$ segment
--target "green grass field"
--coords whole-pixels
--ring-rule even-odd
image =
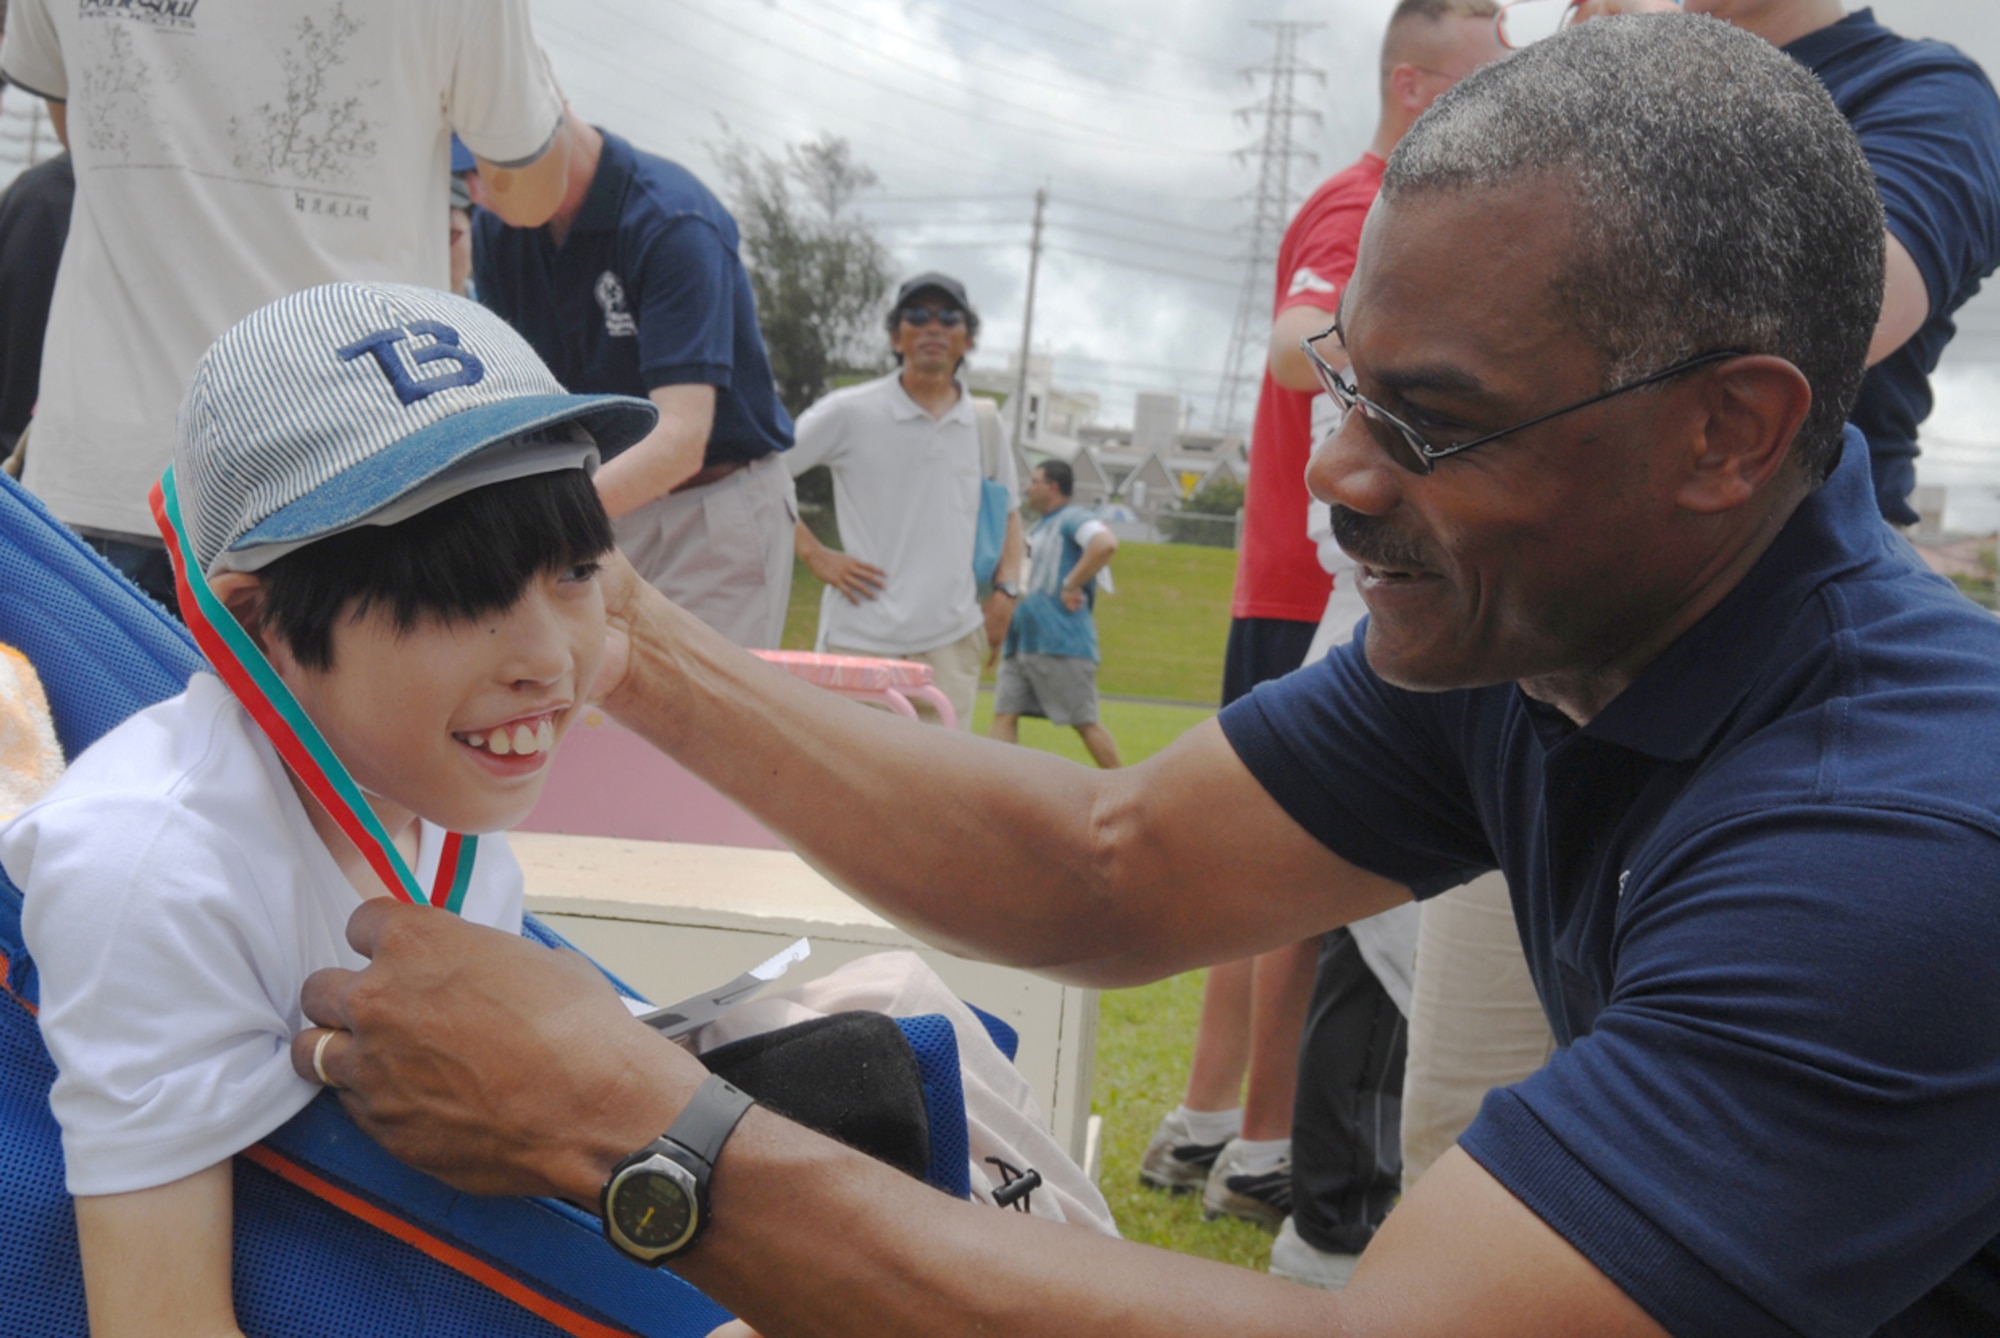
[[[1234,551],[1197,546],[1125,542],[1112,563],[1117,593],[1100,599],[1096,606],[1102,659],[1098,686],[1102,694],[1212,705],[1218,698],[1236,559]],[[786,649],[810,649],[814,642],[822,585],[800,562],[796,567],[783,644]]]
[[[1140,1185],[1136,1165],[1160,1115],[1181,1097],[1199,1012],[1204,972],[1195,972],[1134,989],[1101,994],[1093,1107],[1104,1119],[1101,1186],[1123,1232],[1128,1238],[1262,1270],[1267,1261],[1271,1236],[1253,1225],[1229,1219],[1203,1222],[1198,1195],[1172,1196]],[[1128,764],[1144,760],[1214,713],[1211,708],[1109,701],[1102,703],[1101,720],[1114,735]],[[1021,723],[1021,742],[1084,763],[1089,761],[1073,730],[1026,718]],[[981,693],[973,725],[982,734],[991,721],[991,693]]]
[[[1103,659],[1098,685],[1105,695],[1152,698],[1147,702],[1104,700],[1100,713],[1127,764],[1142,762],[1215,713],[1237,555],[1233,551],[1185,545],[1125,543],[1113,561],[1117,592],[1096,604]],[[1101,996],[1094,1109],[1104,1117],[1102,1187],[1123,1233],[1132,1239],[1259,1269],[1267,1260],[1270,1234],[1230,1218],[1204,1224],[1198,1195],[1172,1196],[1140,1186],[1136,1173],[1139,1158],[1159,1116],[1180,1099],[1199,1011],[1204,973],[1196,972],[1136,989],[1106,992]],[[783,646],[805,650],[813,645],[822,586],[801,563],[797,566]],[[1020,742],[1086,764],[1089,760],[1073,730],[1024,718]],[[981,693],[974,717],[974,730],[984,735],[992,715],[991,691]]]

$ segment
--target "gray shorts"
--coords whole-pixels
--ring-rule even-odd
[[[1080,726],[1098,722],[1098,697],[1095,679],[1098,664],[1089,658],[1035,654],[1019,654],[1003,659],[998,668],[994,715],[1023,715],[1043,717],[1057,725]]]

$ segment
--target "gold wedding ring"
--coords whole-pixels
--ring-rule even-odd
[[[321,1085],[331,1089],[336,1087],[327,1074],[323,1066],[323,1058],[327,1046],[335,1034],[334,1030],[326,1029],[317,1041],[313,1050],[312,1061],[313,1070]]]

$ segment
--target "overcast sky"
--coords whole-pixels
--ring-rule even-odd
[[[1254,165],[1231,156],[1259,139],[1263,121],[1234,115],[1260,101],[1268,85],[1240,72],[1271,60],[1272,36],[1254,22],[1284,20],[1324,24],[1300,38],[1299,56],[1326,76],[1301,78],[1296,93],[1323,121],[1297,123],[1300,144],[1318,159],[1294,166],[1293,199],[1357,157],[1374,130],[1376,49],[1393,0],[1281,0],[1255,5],[1177,0],[535,0],[536,27],[578,112],[717,181],[711,147],[727,131],[770,151],[829,131],[844,137],[883,183],[863,201],[904,273],[937,267],[962,276],[984,321],[981,362],[1000,368],[1020,339],[1033,191],[1045,186],[1050,198],[1033,342],[1056,357],[1056,383],[1099,393],[1105,422],[1129,422],[1136,390],[1179,390],[1208,427],[1242,283]],[[1962,323],[1967,331],[1939,374],[1920,478],[1954,485],[1952,523],[1987,529],[2000,519],[2000,293],[1986,293]],[[1992,69],[2000,68],[2000,29],[1986,0],[1882,0],[1876,16],[1904,33],[1951,39]],[[1258,275],[1259,322],[1267,320],[1272,274]]]

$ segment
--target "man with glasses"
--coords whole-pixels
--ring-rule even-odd
[[[792,423],[778,396],[759,328],[751,285],[738,253],[738,226],[719,199],[688,170],[570,115],[568,180],[561,205],[544,227],[518,228],[481,209],[474,222],[476,297],[514,325],[571,392],[645,395],[661,412],[649,436],[606,460],[595,479],[620,549],[655,587],[740,646],[775,649],[781,637],[792,584],[791,531],[796,509],[789,476],[778,458],[792,443]]]
[[[612,712],[769,823],[827,875],[935,944],[1105,987],[1259,952],[1503,868],[1559,1051],[1540,1073],[1490,1096],[1478,1119],[1389,1215],[1342,1292],[1328,1293],[951,1201],[765,1111],[750,1110],[715,1162],[708,1234],[672,1266],[766,1334],[1725,1335],[1993,1333],[2000,1324],[2000,953],[2000,625],[1919,564],[1879,521],[1864,442],[1845,425],[1880,309],[1883,216],[1866,159],[1826,91],[1770,45],[1706,18],[1587,23],[1472,75],[1419,122],[1392,157],[1338,312],[1354,409],[1312,459],[1310,482],[1363,571],[1366,639],[1263,687],[1143,764],[1108,772],[877,719],[741,654],[612,570]],[[433,912],[375,901],[349,927],[371,968],[313,977],[292,1062],[307,1074],[317,1053],[348,1109],[394,1151],[468,1188],[595,1198],[615,1165],[682,1117],[706,1072],[635,1021],[588,965]]]
[[[842,552],[826,548],[801,520],[796,527],[797,554],[824,583],[816,647],[827,652],[909,659],[931,665],[935,684],[952,703],[959,729],[970,730],[980,672],[1005,635],[1018,600],[1025,543],[1018,513],[1017,472],[993,402],[972,396],[957,376],[961,362],[975,346],[980,321],[958,279],[931,271],[904,282],[884,322],[899,369],[884,377],[833,392],[800,416],[797,446],[786,459],[794,477],[817,464],[830,466]],[[992,593],[981,608],[973,564],[984,477],[1004,485],[1009,497],[1005,537]]]

